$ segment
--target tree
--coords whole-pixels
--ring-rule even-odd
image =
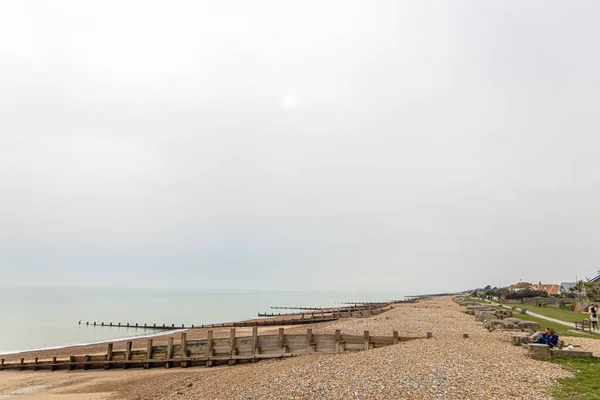
[[[584,281],[580,280],[568,290],[576,294],[576,298],[578,302],[582,297],[582,293],[586,290],[586,285]]]
[[[497,289],[496,288],[496,292],[499,298],[504,298],[510,293],[510,289],[506,287],[501,288]]]
[[[589,281],[588,281],[584,283],[585,289],[585,294],[587,299],[591,301],[596,301],[600,296],[600,291],[597,286],[593,283]]]

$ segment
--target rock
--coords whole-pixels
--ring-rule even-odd
[[[523,330],[528,329],[535,331],[539,331],[540,330],[540,326],[539,323],[531,321],[522,321],[518,323],[518,327],[523,331]]]
[[[523,321],[524,320],[522,320],[518,318],[514,318],[510,317],[511,318],[507,318],[503,320],[514,324],[518,324]]]
[[[498,318],[494,312],[488,311],[476,311],[475,314],[476,320],[482,322],[489,320],[495,319],[499,319]]]
[[[505,319],[513,316],[512,311],[511,311],[507,309],[498,309],[500,310],[496,310],[495,313],[498,317],[498,319]]]

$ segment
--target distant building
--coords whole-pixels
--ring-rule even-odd
[[[548,293],[548,295],[554,295],[559,294],[560,290],[560,285],[558,284],[544,284],[540,283],[538,284],[533,286],[533,289],[536,290],[540,291],[544,291]]]
[[[531,283],[527,282],[523,282],[521,281],[516,284],[510,285],[509,288],[512,291],[519,291],[527,289],[531,289],[532,285]]]
[[[570,288],[577,284],[575,283],[577,282],[561,282],[559,292],[562,293],[570,293]]]

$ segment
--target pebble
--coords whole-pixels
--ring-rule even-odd
[[[282,360],[269,360],[226,368],[205,369],[201,368],[137,379],[127,379],[105,385],[101,390],[112,392],[117,399],[202,399],[378,399],[551,399],[551,387],[558,379],[572,374],[558,365],[529,359],[523,349],[503,341],[507,333],[487,332],[473,316],[462,313],[461,308],[448,297],[424,300],[417,303],[399,305],[385,313],[385,318],[345,319],[313,326],[313,333],[331,333],[340,328],[344,334],[361,334],[368,329],[371,335],[391,335],[394,329],[401,335],[421,338],[369,351],[338,354],[313,354]],[[305,332],[306,327],[287,328],[286,332]],[[433,338],[425,339],[425,332],[433,332]],[[463,339],[463,333],[469,333],[469,339]]]

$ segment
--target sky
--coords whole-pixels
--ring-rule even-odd
[[[598,50],[600,2],[594,1],[373,1],[122,1],[0,1],[0,286],[89,286],[301,290],[394,291],[413,294],[461,290],[488,285],[503,286],[522,280],[551,283],[595,276],[600,265],[600,54]]]

